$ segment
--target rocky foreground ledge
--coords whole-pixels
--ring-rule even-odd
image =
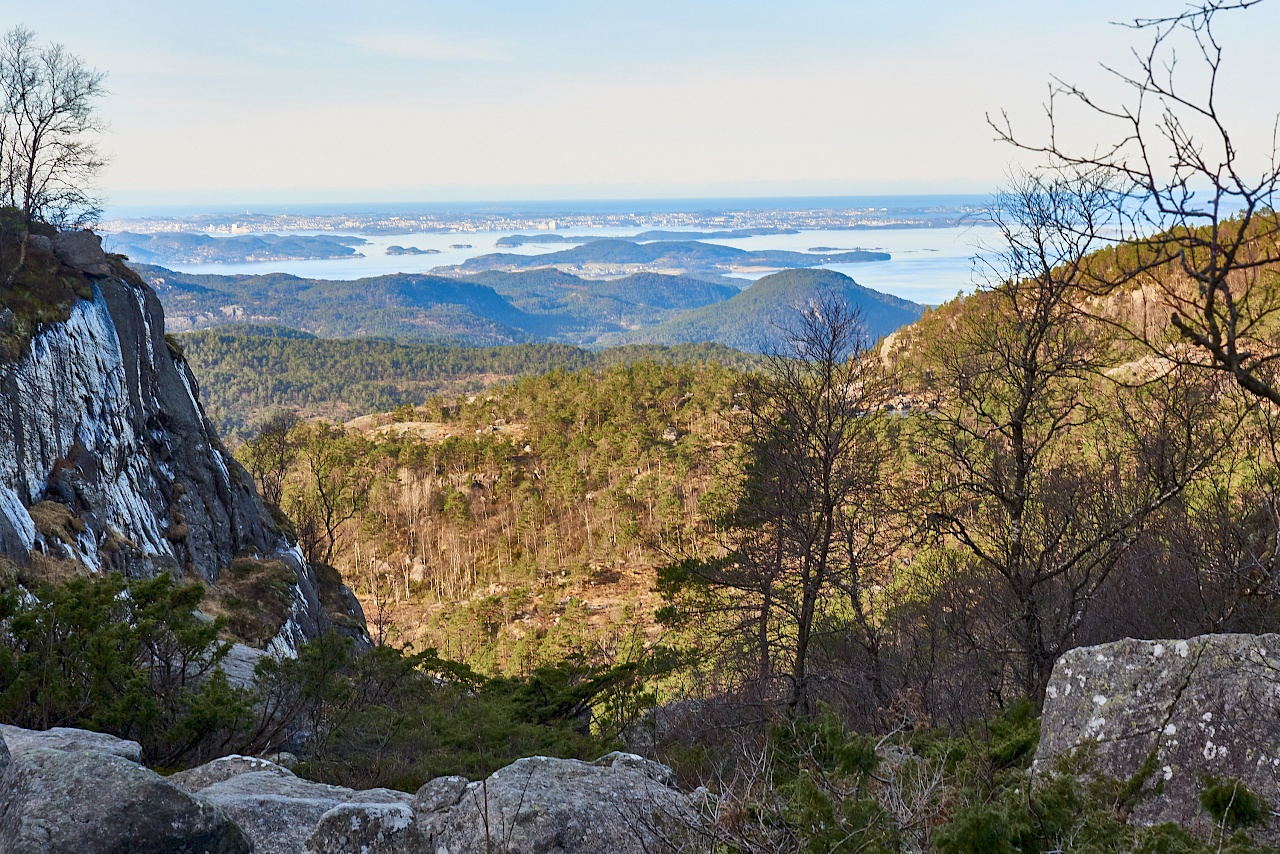
[[[664,850],[669,840],[696,819],[700,791],[689,796],[673,788],[670,768],[632,754],[614,752],[592,763],[542,757],[524,758],[476,783],[461,777],[437,777],[412,795],[384,788],[360,791],[303,780],[280,764],[253,757],[229,756],[166,778],[138,764],[141,749],[136,743],[82,730],[59,728],[41,732],[0,725],[0,854],[304,854],[481,854],[493,851],[634,854]]]

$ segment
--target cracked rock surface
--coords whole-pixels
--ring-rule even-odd
[[[1129,819],[1144,826],[1173,821],[1191,830],[1211,833],[1215,821],[1200,807],[1199,794],[1207,776],[1238,780],[1274,807],[1280,807],[1280,634],[1221,634],[1181,640],[1127,640],[1069,651],[1057,660],[1046,694],[1041,739],[1032,770],[1038,774],[1050,773],[1059,759],[1072,753],[1093,764],[1093,771],[1124,781],[1147,769],[1140,799]],[[1260,841],[1280,845],[1280,822],[1273,817],[1269,825],[1255,833]]]
[[[7,726],[0,741],[0,852],[11,854],[249,854],[254,850],[248,837],[220,808],[205,799],[192,796],[128,757],[137,744],[94,733],[67,729],[39,733]]]

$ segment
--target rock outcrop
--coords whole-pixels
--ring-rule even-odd
[[[6,727],[0,757],[0,854],[249,854],[253,849],[248,837],[221,809],[204,799],[192,796],[125,756],[136,744],[80,731],[61,730],[51,735]]]
[[[510,854],[641,854],[667,850],[698,819],[700,792],[690,796],[673,789],[670,769],[632,754],[612,753],[593,763],[543,757],[524,758],[476,783],[461,777],[441,777],[427,783],[414,795],[387,789],[357,790],[311,782],[272,762],[254,757],[228,756],[165,779],[130,759],[137,744],[78,730],[35,732],[6,727],[0,745],[0,854],[67,854],[71,852],[221,854],[465,854],[500,851]]]
[[[613,753],[593,763],[543,757],[523,758],[480,781],[458,789],[456,778],[448,778],[445,787],[429,782],[414,799],[420,829],[429,832],[427,851],[443,854],[483,854],[494,849],[519,854],[558,852],[562,854],[633,854],[669,850],[667,840],[677,838],[697,820],[694,800],[671,787],[671,769],[633,754]],[[452,805],[448,803],[453,792],[458,796]]]
[[[1143,826],[1173,821],[1188,829],[1212,832],[1214,821],[1202,808],[1198,796],[1209,777],[1240,782],[1275,807],[1280,807],[1280,635],[1222,634],[1182,640],[1142,641],[1132,639],[1070,651],[1057,661],[1048,688],[1042,723],[1042,734],[1033,769],[1038,774],[1051,773],[1058,759],[1072,754],[1099,773],[1121,780],[1143,778],[1140,796],[1130,820]],[[1280,823],[1273,817],[1266,827],[1252,829],[1259,840],[1280,845]]]
[[[200,789],[199,796],[218,806],[241,827],[253,842],[255,854],[302,854],[308,839],[325,814],[339,806],[350,806],[357,814],[369,807],[379,809],[384,805],[399,805],[407,809],[412,797],[406,793],[384,789],[360,791],[308,781],[297,777],[281,767],[273,767],[239,774]]]
[[[90,751],[118,756],[140,765],[142,749],[139,743],[106,734],[73,728],[55,727],[42,731],[29,730],[14,726],[0,724],[0,737],[6,745],[11,754],[16,755],[35,749],[52,749],[68,752]]]
[[[0,366],[0,501],[0,554],[26,565],[31,551],[79,563],[94,571],[113,568],[133,577],[149,577],[163,572],[198,577],[212,584],[236,555],[253,555],[283,563],[296,575],[289,612],[273,644],[285,653],[329,628],[315,572],[286,541],[259,498],[251,478],[222,447],[201,406],[197,383],[177,347],[165,340],[162,308],[155,292],[127,268],[103,254],[97,236],[87,232],[59,233],[48,241],[57,276],[81,276],[93,294],[71,306],[67,319],[36,331],[24,352]]]

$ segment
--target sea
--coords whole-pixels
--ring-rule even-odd
[[[889,261],[827,265],[867,287],[919,303],[937,305],[974,290],[983,283],[981,257],[995,244],[996,230],[977,217],[964,224],[921,227],[802,228],[800,232],[705,241],[750,250],[768,249],[806,251],[821,247],[822,251],[870,249],[888,252]],[[282,272],[308,279],[350,280],[396,273],[428,273],[437,268],[460,264],[472,257],[497,252],[537,255],[565,249],[574,244],[525,244],[514,248],[496,245],[505,236],[531,233],[530,229],[442,233],[434,232],[385,235],[341,231],[295,231],[299,234],[352,234],[368,241],[355,248],[362,256],[336,259],[231,263],[166,263],[162,265],[183,272],[231,275]],[[631,236],[650,228],[648,227],[579,227],[556,232],[590,239]],[[388,255],[385,250],[394,245],[435,251],[439,254],[413,255]],[[766,272],[733,274],[745,288]],[[708,226],[685,228],[662,226],[666,231],[714,231]],[[883,210],[893,210],[893,197],[887,197]],[[706,210],[711,207],[701,200],[701,207],[684,209]],[[785,200],[789,209],[795,211],[795,200]],[[576,210],[592,212],[585,203]],[[617,209],[620,203],[613,202],[608,209]],[[571,210],[560,203],[559,210]]]

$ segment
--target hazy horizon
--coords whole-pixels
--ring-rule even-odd
[[[251,213],[256,215],[287,214],[299,215],[445,213],[473,214],[502,213],[549,215],[560,213],[664,213],[729,210],[750,210],[885,209],[898,210],[925,207],[956,209],[984,206],[992,196],[988,193],[905,193],[889,194],[803,196],[682,196],[513,199],[462,199],[435,201],[292,202],[288,201],[231,202],[202,204],[107,204],[103,219],[138,217],[177,218],[182,216]]]
[[[1005,110],[1030,139],[1044,136],[1042,105],[1054,74],[1113,100],[1124,89],[1098,63],[1124,68],[1145,36],[1111,22],[1180,11],[1177,0],[1102,0],[1041,4],[986,0],[963,4],[918,0],[892,4],[822,0],[623,4],[490,2],[474,4],[380,0],[356,6],[334,2],[225,3],[204,7],[139,0],[126,9],[78,0],[42,5],[0,0],[5,21],[34,28],[41,42],[58,42],[107,75],[100,114],[111,125],[101,144],[110,161],[98,185],[113,207],[347,205],[534,200],[809,197],[990,192],[1027,159],[994,139],[985,117]],[[1245,139],[1269,139],[1275,106],[1259,102],[1253,82],[1271,77],[1270,36],[1280,29],[1280,7],[1266,5],[1223,19],[1221,37],[1230,47],[1221,107]],[[1115,135],[1093,116],[1075,115],[1065,133],[1090,143]]]

